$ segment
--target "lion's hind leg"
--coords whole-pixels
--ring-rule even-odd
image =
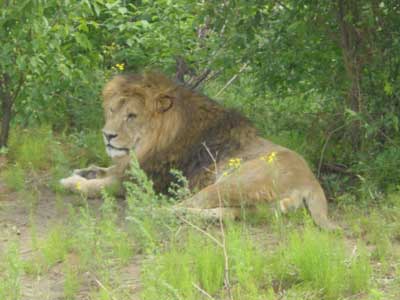
[[[292,188],[293,190],[286,196],[279,201],[279,207],[282,213],[287,213],[288,211],[297,209],[301,207],[305,207],[311,216],[315,224],[321,228],[327,230],[335,230],[340,228],[331,222],[328,218],[328,207],[326,198],[322,189],[319,184],[313,183],[308,187],[300,188],[302,187]]]
[[[243,207],[254,206],[259,203],[272,201],[276,200],[276,193],[274,190],[274,177],[264,165],[257,160],[244,162],[237,170],[214,183],[204,188],[190,198],[183,201],[178,205],[185,207],[200,208],[207,209],[221,207]]]
[[[289,212],[291,210],[295,210],[299,208],[304,206],[302,200],[298,198],[294,197],[285,197],[279,201],[279,208],[281,212],[285,214]]]
[[[319,185],[309,193],[303,199],[304,204],[314,221],[320,228],[331,231],[338,230],[341,228],[332,222],[328,218],[328,206],[327,201],[322,189]]]

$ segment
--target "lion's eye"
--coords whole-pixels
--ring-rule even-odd
[[[132,120],[136,118],[138,116],[134,113],[129,113],[127,117],[127,120]]]

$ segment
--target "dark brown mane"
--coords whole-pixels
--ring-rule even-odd
[[[210,151],[217,161],[232,157],[233,153],[240,149],[247,140],[253,138],[256,134],[256,130],[251,125],[247,118],[235,111],[224,107],[207,97],[175,83],[164,76],[152,72],[141,77],[141,83],[147,87],[166,93],[168,92],[174,99],[174,105],[182,118],[182,124],[174,140],[164,149],[154,153],[142,163],[142,167],[154,182],[156,190],[164,193],[173,179],[170,173],[171,168],[181,170],[189,180],[192,186],[202,187],[208,184],[213,180],[215,175],[206,168],[213,170],[213,163],[208,150]],[[131,78],[137,80],[137,76]]]

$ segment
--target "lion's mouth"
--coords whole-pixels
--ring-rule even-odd
[[[129,153],[129,149],[127,148],[122,147],[120,148],[121,147],[116,147],[110,144],[107,144],[106,146],[107,150],[114,150],[119,151],[127,153],[125,154]]]
[[[128,154],[129,154],[130,150],[135,150],[138,145],[140,138],[136,138],[136,139],[133,146],[132,145],[131,149],[124,147],[117,147],[109,143],[106,144],[106,151],[110,157],[120,156],[124,156]]]

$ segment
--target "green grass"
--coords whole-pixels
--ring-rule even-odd
[[[278,289],[290,298],[296,295],[301,299],[337,299],[368,291],[372,273],[369,257],[365,248],[362,244],[358,245],[350,255],[345,248],[343,237],[328,234],[310,226],[301,231],[292,232],[286,241],[279,247],[271,252],[266,251],[257,246],[251,238],[247,229],[237,225],[230,225],[227,229],[226,237],[229,260],[229,273],[234,299],[274,299],[275,293],[274,288]],[[192,229],[180,236],[145,265],[142,278],[144,287],[143,299],[157,299],[160,294],[165,295],[165,299],[199,299],[200,295],[196,286],[218,299],[227,295],[224,289],[224,259],[222,249],[206,236]]]
[[[73,222],[71,229],[73,232],[72,238],[73,242],[72,250],[80,256],[82,265],[96,268],[99,261],[103,267],[107,269],[107,261],[112,259],[114,264],[123,265],[127,263],[134,253],[134,245],[129,240],[128,234],[119,226],[118,214],[114,199],[110,197],[106,196],[104,202],[100,208],[100,214],[96,216],[87,206],[81,207],[79,211],[72,216]]]
[[[19,255],[19,247],[15,244],[10,244],[7,248],[5,252],[0,255],[0,299],[15,300],[21,299],[20,290],[21,292],[21,286],[20,281],[23,274],[23,263]]]
[[[365,248],[361,245],[355,248],[356,252],[350,255],[347,254],[343,238],[321,231],[308,225],[302,232],[293,232],[289,234],[288,241],[283,244],[272,262],[273,272],[274,276],[280,281],[282,286],[303,285],[317,292],[319,291],[321,299],[337,299],[344,296],[358,293],[368,291],[369,282],[371,277],[371,272],[370,262]]]
[[[159,295],[164,295],[165,299],[195,299],[200,295],[194,285],[197,285],[212,295],[217,293],[223,285],[224,271],[224,263],[222,251],[215,243],[191,231],[183,238],[187,241],[184,243],[177,241],[172,242],[167,251],[160,254],[145,266],[143,272],[143,287],[144,285],[143,299],[158,299]]]
[[[70,242],[69,233],[66,228],[61,224],[54,226],[49,232],[45,238],[41,240],[37,240],[35,230],[33,224],[32,235],[32,245],[34,249],[36,249],[35,255],[31,259],[24,262],[24,269],[26,273],[34,275],[39,275],[45,273],[55,265],[59,263],[63,262],[70,248]]]
[[[48,169],[51,165],[52,161],[52,147],[54,143],[51,130],[48,127],[45,126],[27,130],[28,129],[20,129],[16,128],[11,132],[9,144],[9,152],[8,152],[10,159],[25,168],[30,168],[36,170]]]
[[[7,153],[10,163],[7,169],[2,172],[2,177],[9,188],[20,191],[29,186],[27,185],[35,185],[37,189],[39,184],[48,184],[55,190],[60,188],[58,184],[59,179],[66,175],[69,171],[70,162],[61,144],[53,135],[51,129],[47,126],[43,126],[27,129],[13,128],[10,136],[8,153]],[[51,180],[44,181],[41,177],[44,174],[48,175],[50,173]]]
[[[64,261],[65,257],[69,251],[71,242],[69,238],[69,234],[62,225],[56,225],[49,233],[46,239],[39,244],[39,248],[43,258],[43,261],[47,268],[49,268],[59,262]]]
[[[77,266],[73,265],[73,262],[67,259],[64,266],[63,270],[64,278],[64,295],[66,300],[72,300],[76,299],[76,295],[78,292],[81,284],[79,271]]]
[[[264,297],[263,299],[267,299],[273,296],[273,292],[271,289],[271,280],[266,263],[267,263],[267,253],[252,240],[250,236],[250,232],[245,227],[229,225],[227,232],[227,246],[230,263],[231,272],[230,274],[232,282],[234,283],[233,288],[235,299],[261,299],[260,297]]]
[[[25,184],[26,173],[24,169],[18,164],[8,166],[4,171],[1,172],[1,177],[9,188],[15,191],[21,191],[25,188],[26,182]]]

